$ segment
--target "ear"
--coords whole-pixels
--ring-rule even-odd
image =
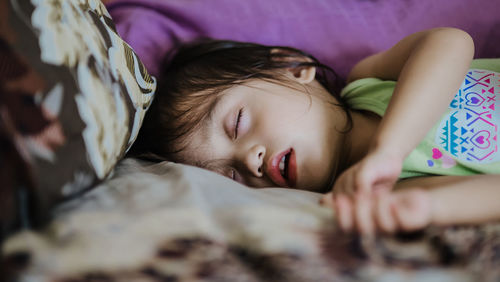
[[[296,81],[302,84],[307,84],[311,82],[315,79],[316,72],[316,68],[312,66],[308,67],[305,66],[301,67],[291,68],[287,69]]]
[[[298,66],[300,67],[288,68],[286,70],[286,74],[291,76],[290,78],[302,84],[307,84],[311,82],[315,79],[316,71],[316,67],[310,66]],[[279,58],[279,60],[288,61],[299,61],[307,63],[313,61],[311,59],[305,56],[302,57],[292,56],[289,57],[285,56]],[[287,50],[277,49],[277,48],[270,51],[275,54],[278,53],[287,54]]]

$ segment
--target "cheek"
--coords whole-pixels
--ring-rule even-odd
[[[244,110],[243,109],[239,122],[238,131],[238,135],[244,135],[250,130],[252,122],[252,118],[251,114]]]
[[[312,185],[316,187],[322,186],[330,179],[337,161],[334,152],[333,145],[328,140],[324,140],[324,136],[320,135],[318,137],[317,132],[311,132],[308,134],[303,134],[299,143],[302,154],[298,160],[299,180],[302,184],[308,186]],[[302,177],[302,181],[300,181]]]

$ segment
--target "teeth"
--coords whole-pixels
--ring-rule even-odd
[[[281,159],[279,165],[280,174],[283,176],[285,176],[285,156],[287,155],[284,155]]]

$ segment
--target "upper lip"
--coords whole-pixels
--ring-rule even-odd
[[[293,148],[290,148],[286,150],[277,154],[273,157],[268,160],[266,168],[267,173],[271,180],[277,185],[283,187],[288,187],[292,186],[288,182],[281,174],[279,168],[279,164],[282,157],[291,152]]]

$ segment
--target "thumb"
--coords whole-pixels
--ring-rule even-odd
[[[323,206],[333,206],[333,193],[331,192],[328,193],[322,196],[319,200],[319,204]]]

